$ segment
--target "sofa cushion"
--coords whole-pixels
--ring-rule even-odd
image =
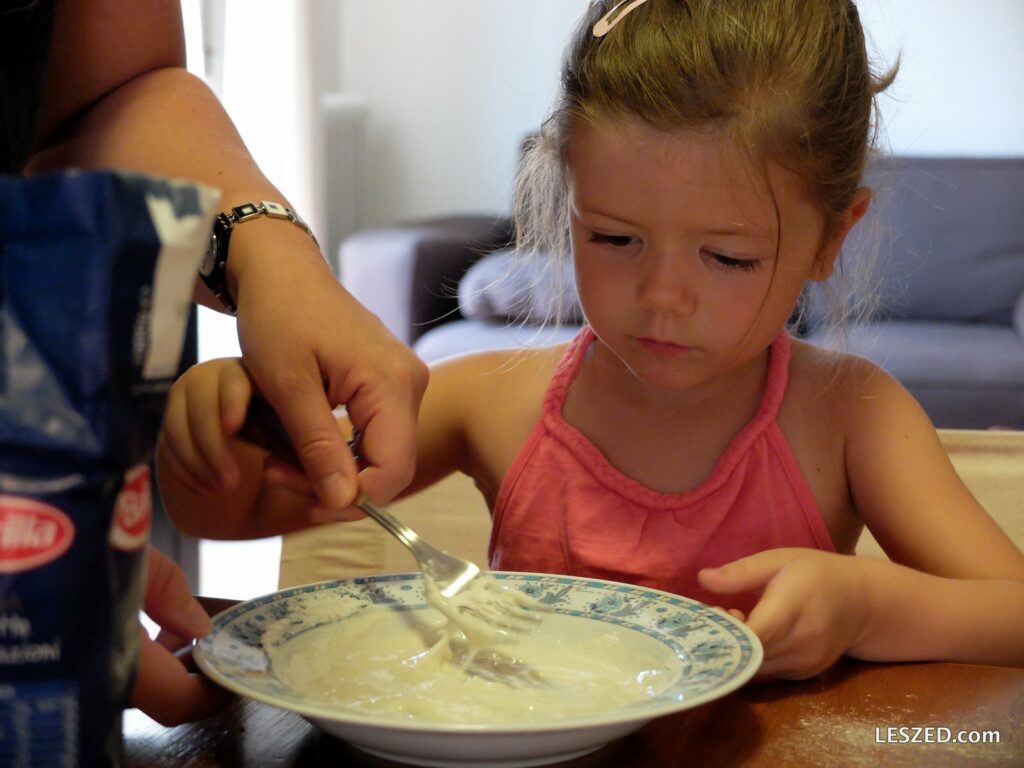
[[[938,427],[983,429],[998,425],[1022,425],[1024,421],[1024,339],[1008,326],[988,324],[891,320],[869,324],[851,330],[845,339],[837,340],[820,331],[809,333],[807,340],[822,346],[837,348],[868,358],[883,368],[901,382],[921,404]]]
[[[1024,290],[1024,169],[1024,159],[887,157],[873,163],[865,182],[875,191],[875,200],[866,218],[851,231],[842,255],[844,260],[878,257],[877,276],[881,293],[881,317],[1009,324],[1018,298]],[[821,293],[813,298],[809,319],[813,326],[822,319]],[[839,269],[833,279],[842,279]]]
[[[514,250],[508,249],[494,252],[482,258],[469,268],[458,284],[459,309],[465,317],[490,322],[519,321],[537,323],[547,320],[568,323],[582,323],[582,313],[576,296],[574,271],[568,262],[559,265],[546,258],[533,258],[528,261],[516,259]]]

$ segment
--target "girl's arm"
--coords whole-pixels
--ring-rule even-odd
[[[746,622],[764,644],[765,656],[760,675],[799,679],[821,673],[844,654],[866,660],[881,661],[940,660],[1024,666],[1024,582],[1013,579],[955,579],[932,575],[888,561],[867,557],[829,553],[810,549],[790,548],[764,551],[721,567],[702,571],[699,578],[706,588],[723,593],[763,591]]]
[[[972,579],[939,577],[899,565],[869,558],[860,558],[866,592],[867,618],[859,639],[847,652],[852,656],[866,660],[887,661],[940,660],[1000,665],[1024,666],[1024,580],[1008,578],[984,578]]]
[[[870,531],[896,566],[880,563],[868,573],[870,611],[863,638],[853,652],[864,659],[936,659],[1024,665],[1024,554],[976,500],[957,473],[923,409],[903,387],[889,375],[871,371],[850,410],[846,442],[847,472],[855,504]]]
[[[798,549],[770,550],[700,574],[706,588],[725,593],[762,590],[762,597],[746,619],[765,645],[764,674],[800,678],[821,672],[843,654],[879,661],[938,660],[1024,665],[1024,555],[972,496],[956,472],[926,414],[904,388],[889,375],[860,361],[845,388],[844,421],[835,427],[844,430],[846,471],[855,507],[892,561]]]
[[[507,470],[540,417],[545,392],[556,365],[562,358],[567,345],[559,345],[529,349],[496,350],[463,355],[435,363],[430,370],[430,381],[420,412],[417,433],[417,464],[415,476],[403,495],[420,490],[457,471],[471,477],[490,505],[494,503]]]
[[[435,483],[457,471],[469,475],[487,496],[496,494],[508,465],[539,416],[544,389],[563,346],[529,351],[495,350],[462,355],[441,361],[431,366],[430,381],[420,412],[417,428],[417,463],[415,477],[402,495],[408,495]]]
[[[845,428],[846,469],[854,504],[869,529],[891,560],[932,575],[963,579],[1012,579],[1024,581],[1024,554],[976,500],[957,473],[928,417],[909,393],[892,377],[872,367],[860,389],[859,396],[852,399]]]

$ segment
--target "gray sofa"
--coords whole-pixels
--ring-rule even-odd
[[[816,343],[842,346],[877,362],[896,377],[919,399],[937,427],[963,429],[1024,428],[1024,159],[888,157],[873,165],[868,181],[878,194],[870,214],[851,236],[844,256],[852,259],[869,252],[878,252],[881,305],[873,320],[839,341],[824,332],[819,296],[808,295],[808,310],[798,333]],[[529,275],[500,276],[507,272],[510,231],[508,219],[487,214],[439,219],[359,232],[341,244],[340,263],[345,286],[427,361],[478,349],[553,343],[573,336],[580,315],[569,310],[564,326],[538,333],[536,325],[509,322],[514,318],[546,311],[545,280]]]

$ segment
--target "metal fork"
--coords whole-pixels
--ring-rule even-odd
[[[420,537],[417,533],[388,512],[361,495],[354,504],[384,528],[409,549],[419,564],[421,571],[433,579],[443,597],[450,598],[462,591],[471,581],[483,572],[475,563],[451,555],[431,545]]]
[[[466,594],[470,586],[481,586],[482,569],[472,562],[449,554],[427,543],[412,529],[361,494],[354,504],[407,547],[413,555],[425,577],[432,580],[444,598],[449,599]],[[518,630],[538,620],[537,609],[543,610],[543,606],[517,591],[500,586],[473,593],[486,595],[484,600],[466,602],[458,606],[459,611],[505,630]],[[277,414],[261,395],[254,393],[245,422],[238,433],[239,437],[262,447],[296,467],[301,466],[291,440]],[[348,444],[359,459],[359,433]],[[482,586],[494,586],[489,583]]]

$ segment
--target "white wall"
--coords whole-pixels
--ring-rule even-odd
[[[560,55],[566,37],[585,5],[585,0],[435,0],[421,3],[407,0],[340,0],[337,60],[337,85],[364,97],[369,108],[366,201],[367,226],[442,213],[473,211],[491,212],[505,209],[521,136],[537,127],[554,95]]]
[[[219,96],[245,143],[267,177],[272,181],[321,238],[326,229],[321,176],[323,129],[319,116],[319,93],[322,87],[320,51],[311,42],[317,16],[309,3],[282,3],[275,0],[219,0],[206,8],[222,8],[224,25],[222,40],[215,36],[199,41],[193,40],[195,16],[201,15],[198,0],[182,0],[188,33],[190,69],[201,74],[203,66],[195,46],[200,43],[216,51],[221,77]],[[199,320],[199,359],[239,355],[235,321],[231,317],[201,308]]]
[[[1024,1],[1008,0],[858,0],[863,23],[881,62],[890,63],[900,54],[900,70],[897,80],[881,101],[888,142],[894,152],[917,155],[1024,156]]]
[[[343,89],[365,97],[369,110],[365,225],[375,225],[441,213],[506,210],[519,137],[539,123],[554,93],[562,44],[586,2],[582,0],[336,0],[337,42],[327,58],[338,69],[328,77]],[[1024,155],[1024,1],[1015,0],[859,0],[863,21],[884,65],[902,51],[900,80],[881,101],[889,145],[894,152],[918,154]]]

